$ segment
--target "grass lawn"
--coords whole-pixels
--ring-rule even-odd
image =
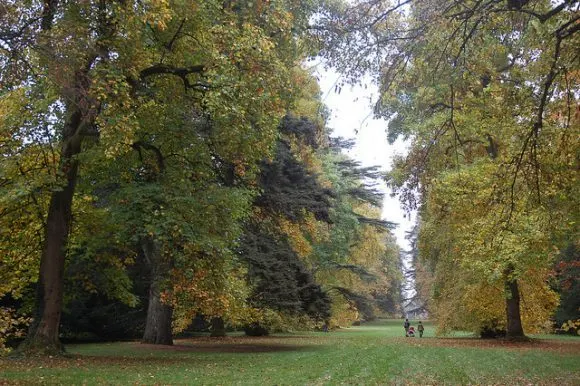
[[[70,357],[28,360],[0,359],[0,384],[61,384],[65,385],[142,384],[177,385],[331,385],[335,384],[366,385],[389,384],[499,384],[580,385],[580,337],[541,336],[530,343],[514,343],[473,339],[464,334],[447,338],[434,338],[431,326],[427,324],[424,338],[405,338],[401,321],[382,321],[327,333],[320,332],[289,334],[260,338],[237,336],[219,339],[202,337],[175,341],[176,345],[159,347],[131,342],[71,345],[66,347]]]

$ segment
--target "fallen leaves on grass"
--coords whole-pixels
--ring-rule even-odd
[[[210,352],[215,353],[219,352],[230,353],[259,353],[285,351],[295,351],[307,349],[308,347],[317,344],[310,338],[303,338],[298,336],[296,337],[228,337],[214,338],[202,337],[176,340],[172,346],[132,343],[136,349],[151,350],[198,352]]]
[[[526,342],[520,342],[503,339],[489,339],[467,338],[395,338],[396,341],[416,346],[449,347],[469,347],[487,349],[495,349],[499,348],[503,349],[522,350],[539,350],[552,351],[562,353],[580,354],[580,341],[568,341],[544,339],[532,339]]]

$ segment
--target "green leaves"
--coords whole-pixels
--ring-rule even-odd
[[[370,70],[381,82],[381,96],[375,109],[377,115],[390,119],[388,133],[390,142],[400,137],[411,140],[409,155],[395,160],[388,181],[408,209],[421,208],[420,254],[434,266],[437,311],[441,328],[469,325],[475,330],[486,324],[497,324],[504,316],[501,304],[494,308],[494,299],[500,304],[505,297],[502,281],[520,280],[522,296],[538,299],[543,308],[525,308],[523,317],[529,328],[537,328],[554,308],[554,293],[540,283],[547,279],[555,248],[570,220],[578,218],[577,200],[568,194],[556,194],[578,187],[574,176],[578,174],[562,156],[578,150],[569,134],[578,135],[578,120],[568,115],[577,100],[573,97],[576,84],[578,29],[568,29],[577,20],[573,8],[535,1],[515,10],[507,10],[498,2],[467,1],[413,2],[407,12],[398,12],[398,4],[386,4],[383,11],[373,2],[361,1],[351,5],[341,20],[355,23],[351,28],[338,28],[330,18],[326,20],[339,45],[349,43],[355,47],[347,54],[329,49],[326,53],[336,66],[356,74]],[[479,291],[489,298],[479,302],[469,299]]]
[[[67,288],[93,294],[98,291],[129,304],[136,304],[126,268],[139,257],[139,244],[146,240],[159,249],[165,263],[176,269],[160,279],[167,287],[166,297],[178,308],[180,317],[192,316],[179,307],[209,310],[216,315],[241,308],[247,294],[242,272],[233,251],[240,237],[242,224],[251,212],[260,160],[271,158],[281,117],[302,92],[294,81],[304,54],[302,45],[313,7],[301,9],[285,1],[275,1],[225,5],[218,1],[201,2],[155,0],[120,2],[52,2],[44,8],[27,1],[15,1],[0,16],[3,33],[0,78],[11,81],[0,96],[0,193],[2,278],[16,271],[15,279],[3,280],[0,295],[11,291],[16,298],[33,279],[43,243],[54,243],[59,263],[66,251],[68,273],[78,282]],[[75,225],[66,236],[44,241],[44,228],[51,194],[63,192],[65,186],[74,198],[72,217],[68,212],[69,203],[53,211]],[[197,288],[179,280],[190,269],[196,275],[206,271]],[[181,286],[172,288],[171,278]],[[198,300],[204,307],[190,304]],[[221,299],[214,304],[206,299]]]

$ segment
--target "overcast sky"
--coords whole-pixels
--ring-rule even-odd
[[[338,74],[318,68],[316,74],[319,79],[323,102],[330,108],[330,119],[328,125],[333,131],[333,136],[339,136],[356,139],[356,146],[347,152],[351,157],[361,162],[363,166],[379,165],[385,171],[390,169],[392,157],[396,154],[405,154],[406,146],[402,141],[398,141],[392,145],[388,144],[385,131],[387,126],[385,121],[372,119],[371,101],[377,98],[377,88],[369,84],[366,88],[360,87],[343,86],[340,93],[335,92],[335,86],[340,78]],[[398,244],[405,249],[408,249],[408,242],[404,239],[405,233],[411,229],[414,219],[405,218],[404,212],[400,207],[398,198],[390,197],[390,192],[383,182],[380,187],[386,193],[383,205],[382,218],[400,224],[394,231]]]

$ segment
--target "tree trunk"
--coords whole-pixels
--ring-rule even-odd
[[[52,193],[47,217],[44,242],[39,271],[39,279],[37,285],[35,317],[25,340],[19,349],[21,352],[33,354],[52,355],[64,352],[59,339],[59,328],[62,309],[64,280],[63,275],[65,263],[66,250],[72,221],[72,202],[78,175],[78,161],[75,157],[81,152],[81,138],[79,134],[82,113],[77,110],[72,114],[63,131],[63,141],[60,164],[60,170],[65,177],[65,184],[60,191],[56,191]]]
[[[171,305],[164,303],[161,298],[162,288],[163,281],[168,277],[169,273],[170,265],[163,261],[160,249],[152,239],[148,238],[142,242],[142,248],[146,259],[151,269],[151,280],[149,292],[149,300],[145,330],[142,343],[169,345],[173,345],[172,334],[172,318],[173,310]]]
[[[213,337],[224,337],[226,336],[225,325],[223,319],[220,317],[213,317],[211,320],[211,331],[210,336]]]
[[[506,337],[509,339],[525,339],[521,320],[520,309],[520,298],[518,284],[516,279],[510,278],[510,276],[513,271],[513,267],[511,267],[506,270],[506,308],[507,322]]]
[[[149,293],[149,301],[145,331],[143,336],[142,343],[165,345],[173,345],[172,334],[172,325],[171,327],[173,308],[161,301],[159,287],[152,282]]]

